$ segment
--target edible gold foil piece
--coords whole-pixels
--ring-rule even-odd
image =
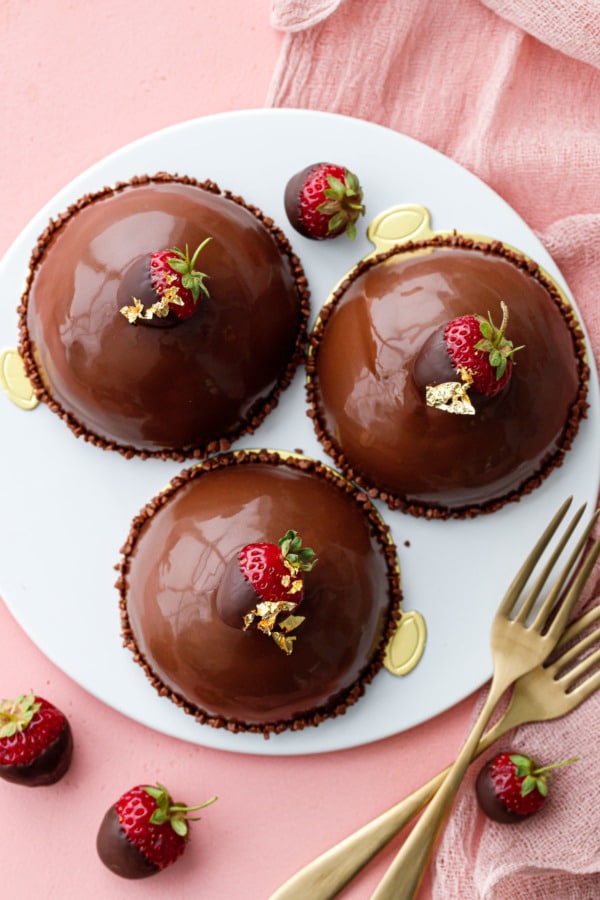
[[[462,381],[452,382],[445,382],[435,385],[426,385],[426,404],[431,407],[454,414],[474,415],[475,411],[468,394],[468,388],[472,383],[472,374],[466,369],[460,368],[459,373]]]
[[[292,653],[295,636],[290,638],[289,633],[297,628],[304,621],[306,617],[290,615],[277,624],[277,618],[281,612],[289,612],[295,609],[296,604],[283,601],[262,601],[252,610],[244,616],[244,631],[248,628],[258,616],[257,628],[263,633],[273,638],[278,647],[288,654]],[[280,630],[275,631],[276,624]]]
[[[119,311],[127,319],[130,324],[134,324],[138,319],[149,320],[155,316],[159,318],[165,318],[168,314],[172,305],[183,306],[184,302],[179,295],[175,287],[170,287],[165,290],[160,299],[146,309],[138,298],[132,297],[133,305],[121,307]]]
[[[21,409],[30,410],[35,408],[39,402],[34,392],[33,387],[26,374],[22,358],[16,348],[8,348],[0,351],[0,384],[11,401]]]
[[[428,406],[454,414],[473,415],[475,410],[469,398],[466,386],[461,382],[446,382],[436,385],[426,385],[426,402]]]
[[[384,666],[392,674],[396,676],[406,675],[413,670],[422,657],[425,647],[427,632],[425,621],[422,615],[414,610],[402,614],[397,627],[386,648],[384,659]]]

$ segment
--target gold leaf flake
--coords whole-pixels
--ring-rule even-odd
[[[280,628],[287,633],[291,632],[301,625],[305,620],[305,616],[298,616],[290,615],[280,622]]]
[[[428,406],[447,412],[455,414],[468,415],[474,415],[475,411],[468,394],[468,384],[461,382],[446,382],[439,384],[426,386],[426,402]]]
[[[305,617],[289,615],[278,624],[284,633],[274,630],[277,625],[277,617],[282,613],[292,611],[298,605],[285,601],[263,601],[244,616],[244,630],[248,629],[255,619],[260,618],[256,626],[258,630],[274,639],[277,645],[289,655],[293,651],[292,643],[295,638],[291,638],[286,635],[296,628],[304,621]]]
[[[292,654],[293,649],[293,643],[296,639],[294,636],[290,637],[279,632],[274,632],[272,635],[273,638],[278,647],[284,651],[288,655]]]

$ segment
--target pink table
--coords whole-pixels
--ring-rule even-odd
[[[472,705],[472,697],[430,722],[401,735],[359,749],[313,756],[267,758],[215,751],[173,740],[128,720],[88,694],[48,661],[0,603],[0,696],[9,697],[32,688],[53,700],[70,716],[77,746],[72,769],[55,787],[30,791],[0,782],[3,829],[0,853],[3,886],[25,900],[52,896],[90,900],[163,897],[259,900],[266,897],[298,868],[434,774],[451,760],[464,732]],[[137,138],[174,123],[207,114],[262,106],[281,45],[280,36],[268,26],[269,0],[222,0],[218,3],[148,4],[138,0],[109,0],[99,5],[35,0],[26,4],[1,4],[0,93],[3,124],[0,175],[0,257],[40,207],[75,176],[108,153]],[[126,882],[109,873],[96,858],[95,835],[104,811],[126,788],[142,781],[163,781],[178,798],[194,803],[218,793],[220,801],[206,813],[183,860],[170,871],[143,882]],[[369,896],[392,856],[389,851],[366,870],[345,894],[349,899]]]

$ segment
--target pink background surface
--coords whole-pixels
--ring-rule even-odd
[[[0,781],[0,800],[3,824],[0,854],[3,890],[21,898],[151,898],[160,896],[265,899],[296,869],[416,787],[450,761],[460,743],[472,705],[472,697],[433,721],[405,733],[363,748],[309,757],[255,757],[206,749],[165,737],[133,722],[94,699],[45,658],[0,602],[0,697],[11,697],[31,688],[55,702],[69,716],[75,736],[75,758],[67,777],[53,787],[29,791]],[[0,5],[0,108],[2,115],[0,183],[0,257],[39,208],[83,170],[120,146],[173,123],[207,114],[262,106],[281,45],[281,36],[269,27],[269,0],[229,0],[149,4],[140,0],[106,0],[100,5],[64,0],[5,0]],[[180,863],[157,877],[134,883],[117,878],[100,864],[95,851],[96,830],[106,809],[132,784],[158,780],[166,784],[177,799],[196,804],[216,793],[220,799],[194,828],[192,842]],[[368,898],[392,857],[388,850],[343,893],[348,898]]]

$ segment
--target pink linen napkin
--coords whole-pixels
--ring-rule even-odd
[[[474,172],[511,204],[534,230],[561,269],[586,323],[596,363],[600,363],[600,7],[596,0],[271,0],[271,24],[286,33],[267,99],[267,105],[325,110],[375,121],[427,143]],[[556,775],[551,800],[536,818],[512,828],[489,822],[478,810],[472,787],[478,765],[468,775],[433,863],[433,895],[440,900],[589,900],[600,897],[600,765],[596,740],[600,730],[600,699],[598,695],[561,721],[522,727],[510,736],[510,745],[547,763],[579,755],[580,760]],[[600,603],[600,566],[582,605]]]

